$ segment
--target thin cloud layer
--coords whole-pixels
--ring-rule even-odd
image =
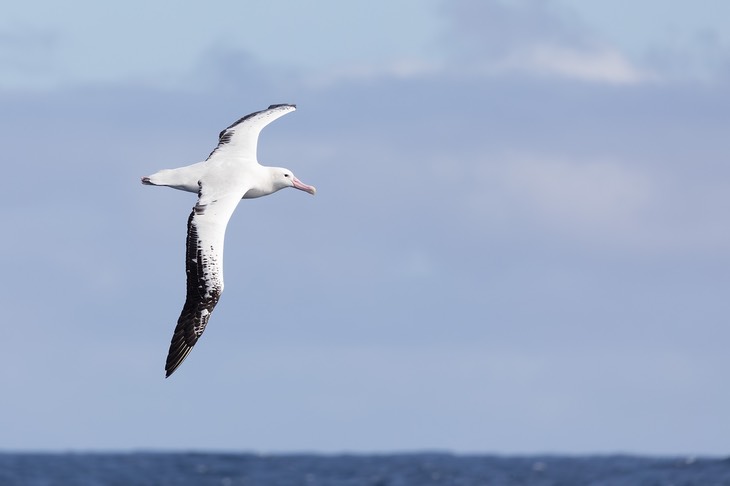
[[[617,50],[596,39],[586,26],[568,11],[560,10],[555,2],[504,2],[500,0],[479,1],[461,0],[447,3],[442,7],[450,20],[446,39],[460,68],[488,75],[507,74],[515,72],[525,75],[550,76],[600,83],[638,83],[654,78],[644,69],[640,69]]]
[[[546,45],[537,45],[525,51],[518,51],[514,52],[501,62],[496,63],[495,72],[508,72],[514,70],[539,75],[564,77],[570,79],[607,83],[630,84],[651,80],[654,76],[639,70],[617,51],[608,49],[582,50]]]

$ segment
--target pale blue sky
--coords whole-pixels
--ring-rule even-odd
[[[343,2],[327,0],[313,4],[287,0],[276,0],[268,2],[219,2],[213,7],[196,2],[159,1],[153,2],[134,1],[123,4],[101,4],[90,0],[60,4],[52,2],[32,2],[21,5],[9,5],[0,22],[0,30],[5,38],[3,49],[9,58],[22,57],[22,51],[29,48],[39,59],[16,61],[40,64],[34,72],[22,73],[34,83],[45,84],[49,81],[111,81],[125,79],[169,85],[169,77],[186,76],[208,55],[217,50],[245,50],[270,65],[315,68],[330,68],[341,64],[376,63],[391,59],[430,56],[439,24],[434,0],[408,0],[397,2]],[[20,82],[21,74],[16,72],[16,80]]]
[[[0,22],[0,140],[6,160],[0,294],[6,322],[0,359],[0,450],[153,449],[340,452],[424,450],[509,453],[575,453],[726,454],[730,425],[729,355],[730,191],[729,5],[725,2],[417,0],[398,2],[218,2],[208,7],[179,3],[17,2],[6,6]],[[289,191],[240,204],[227,230],[226,290],[201,341],[172,379],[164,380],[164,359],[183,300],[185,223],[195,196],[139,184],[140,176],[201,160],[212,150],[220,130],[247,113],[281,102],[296,102],[300,108],[265,129],[258,149],[262,164],[286,166],[319,191],[316,197]]]
[[[289,0],[262,2],[221,1],[214,8],[200,3],[167,1],[145,2],[136,0],[124,3],[103,4],[89,0],[63,3],[41,1],[13,2],[5,6],[0,24],[0,58],[6,66],[1,85],[11,87],[49,87],[80,82],[138,82],[179,87],[181,77],[188,77],[204,64],[204,58],[222,50],[246,51],[266,65],[302,68],[313,70],[339,70],[401,61],[442,62],[449,54],[443,38],[450,36],[447,9],[436,0],[403,0],[396,2],[343,2],[323,0],[313,4]],[[518,10],[539,9],[589,34],[592,41],[617,48],[631,59],[640,60],[653,52],[667,49],[696,54],[697,50],[715,48],[715,44],[728,45],[730,28],[730,5],[720,0],[694,2],[583,0],[521,1],[501,2]]]
[[[633,1],[629,0],[560,0],[558,3],[574,11],[598,33],[606,36],[607,40],[634,54],[640,54],[649,49],[696,40],[696,37],[711,33],[724,42],[728,43],[728,27],[730,12],[730,4],[722,0],[702,0],[695,2],[652,0]]]

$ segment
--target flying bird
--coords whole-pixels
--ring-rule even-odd
[[[188,355],[204,331],[213,310],[219,300],[224,287],[223,274],[223,252],[225,231],[229,220],[241,199],[255,198],[271,194],[283,188],[292,187],[314,195],[316,191],[315,187],[302,183],[289,169],[263,166],[257,162],[257,143],[260,132],[267,125],[282,116],[295,110],[296,104],[277,104],[242,117],[220,133],[218,144],[205,161],[174,169],[165,169],[141,179],[142,184],[169,187],[198,194],[198,199],[189,216],[187,226],[186,261],[187,287],[186,299],[172,337],[165,368],[167,378],[177,369]]]

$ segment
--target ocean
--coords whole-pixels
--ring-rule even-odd
[[[670,486],[695,485],[699,486],[730,485],[730,459],[692,458],[688,457],[660,458],[629,456],[532,456],[456,455],[442,453],[349,455],[217,453],[26,453],[0,452],[0,486],[9,486],[240,486],[428,486],[432,485],[477,486],[537,485],[542,486],[600,485],[604,486],[635,485]]]

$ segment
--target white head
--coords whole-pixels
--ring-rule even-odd
[[[309,193],[313,195],[316,193],[316,188],[312,186],[303,183],[298,179],[294,175],[290,170],[284,168],[272,167],[271,172],[273,179],[273,185],[275,191],[288,187],[292,187]]]

